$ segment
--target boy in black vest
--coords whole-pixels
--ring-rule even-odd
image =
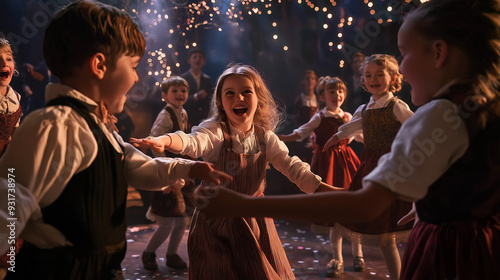
[[[125,216],[127,185],[139,188],[156,190],[176,182],[178,178],[188,179],[194,177],[219,182],[230,177],[213,169],[209,164],[182,159],[161,158],[151,159],[124,141],[113,129],[113,123],[108,115],[122,111],[127,92],[138,79],[135,69],[145,51],[145,41],[137,26],[126,13],[107,5],[91,1],[75,1],[57,12],[47,28],[43,44],[44,57],[51,72],[60,79],[61,84],[50,84],[46,90],[47,106],[31,113],[14,134],[11,145],[0,161],[0,196],[7,198],[0,201],[0,254],[11,249],[6,237],[14,232],[16,237],[22,236],[25,242],[15,259],[15,269],[9,270],[6,279],[123,279],[120,264],[126,252],[126,220]],[[8,202],[8,194],[16,199]]]

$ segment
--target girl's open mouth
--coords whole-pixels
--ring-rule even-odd
[[[246,113],[247,109],[246,107],[235,107],[234,109],[233,107],[233,111],[236,115],[240,116]]]
[[[8,71],[1,71],[0,74],[0,78],[4,78],[5,79],[9,77],[10,72]]]

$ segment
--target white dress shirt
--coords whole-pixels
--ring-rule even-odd
[[[353,116],[350,122],[340,126],[336,134],[339,139],[350,138],[354,137],[356,141],[363,142],[362,113],[365,104],[358,107]],[[409,118],[413,115],[413,113],[405,102],[399,99],[394,105],[393,110],[396,119],[402,124]],[[395,96],[390,92],[377,100],[374,100],[372,95],[368,104],[366,104],[366,110],[383,108],[388,106],[391,99]]]
[[[446,99],[437,99],[426,103],[416,110],[415,115],[402,125],[391,147],[391,152],[381,157],[376,168],[364,178],[363,182],[370,181],[376,182],[397,194],[399,198],[409,201],[417,201],[425,196],[429,187],[449,169],[457,160],[463,156],[469,146],[469,137],[465,122],[461,118],[457,105]],[[436,95],[444,94],[455,81],[442,87]]]
[[[40,208],[48,206],[58,198],[73,175],[82,171],[89,167],[96,157],[98,150],[95,138],[86,121],[76,112],[67,106],[51,106],[34,111],[29,114],[13,135],[11,144],[0,160],[0,243],[0,254],[6,251],[9,245],[6,241],[10,233],[8,225],[14,217],[16,236],[41,248],[50,248],[71,245],[57,229],[44,223]],[[95,114],[97,106],[96,102],[79,92],[63,84],[49,84],[46,89],[46,101],[61,96],[73,97],[84,103],[89,108],[91,117],[99,126],[116,151],[124,155],[126,180],[130,186],[142,189],[158,190],[162,187],[176,182],[177,178],[188,178],[191,161],[180,159],[160,158],[152,159],[122,140],[120,136],[105,125]],[[15,211],[9,213],[8,194],[15,194]],[[8,169],[12,170],[14,182],[8,182]],[[8,190],[15,184],[15,193]],[[124,151],[120,148],[119,143],[124,147]]]

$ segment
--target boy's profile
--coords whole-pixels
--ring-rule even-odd
[[[10,249],[6,239],[11,232],[7,225],[15,220],[15,237],[23,236],[24,244],[15,260],[15,272],[9,271],[6,279],[123,279],[120,264],[126,252],[126,223],[125,214],[127,185],[142,189],[159,190],[163,186],[172,184],[180,178],[187,179],[195,177],[219,182],[230,177],[223,173],[216,171],[207,163],[172,158],[152,159],[146,156],[124,141],[112,128],[107,114],[122,112],[127,92],[138,79],[135,69],[145,50],[145,41],[137,26],[127,14],[111,6],[96,2],[83,0],[71,3],[57,12],[46,29],[43,46],[44,57],[50,70],[60,79],[61,83],[49,85],[46,90],[47,106],[31,113],[14,133],[11,144],[0,160],[0,197],[6,197],[14,193],[15,210],[6,198],[0,202],[0,255]]]

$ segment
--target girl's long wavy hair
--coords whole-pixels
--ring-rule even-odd
[[[227,116],[223,109],[222,102],[222,87],[227,77],[234,75],[242,76],[248,78],[253,85],[258,98],[258,103],[254,118],[254,124],[264,127],[266,129],[274,131],[280,122],[280,116],[277,105],[272,95],[261,76],[256,69],[251,66],[242,64],[230,64],[218,79],[215,91],[211,103],[209,118],[209,120],[220,122],[227,122]]]

